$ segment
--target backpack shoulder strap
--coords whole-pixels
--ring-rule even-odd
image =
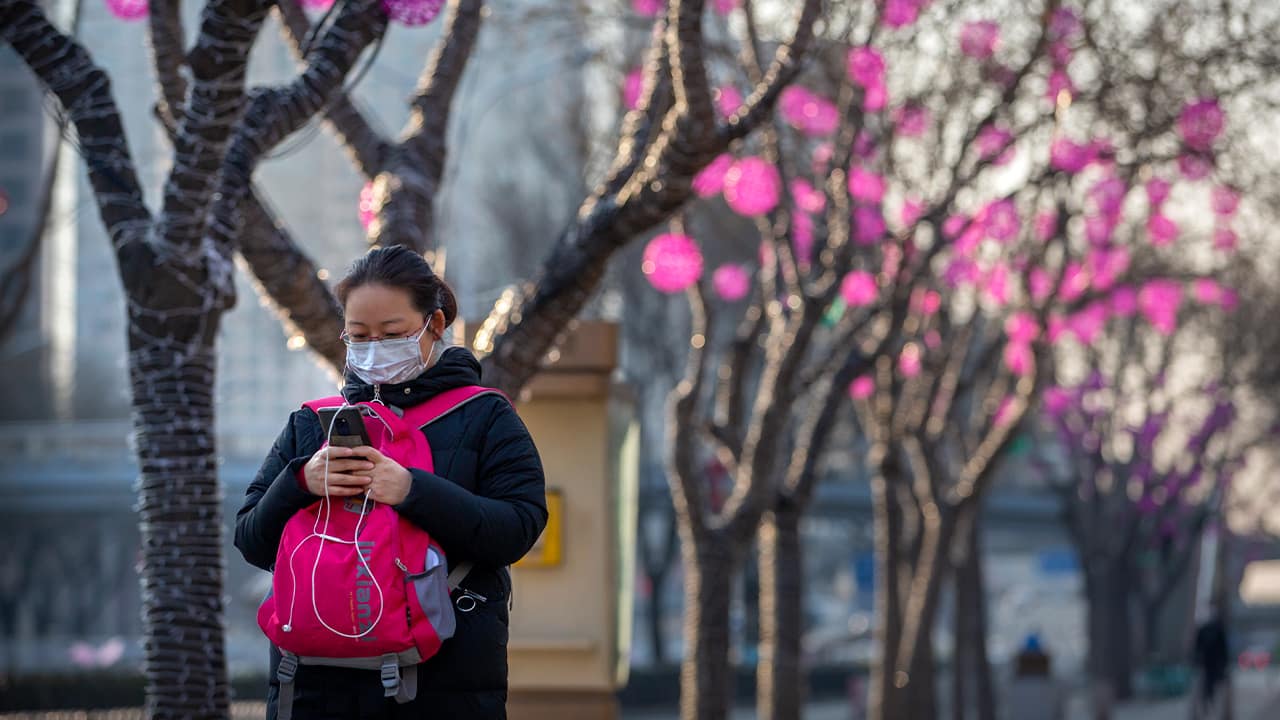
[[[303,406],[315,412],[322,408],[335,407],[340,407],[347,404],[345,398],[340,395],[338,396],[332,396],[313,400],[303,403]]]
[[[407,424],[421,429],[457,409],[482,396],[495,395],[506,397],[501,391],[481,386],[463,386],[440,393],[423,403],[405,410],[403,419]]]

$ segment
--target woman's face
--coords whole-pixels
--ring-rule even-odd
[[[416,336],[421,333],[419,340],[423,358],[429,358],[432,346],[444,330],[444,313],[437,309],[428,318],[415,308],[407,291],[378,284],[369,284],[354,288],[348,293],[345,309],[345,333],[350,340],[356,343]],[[421,331],[427,326],[427,332]]]

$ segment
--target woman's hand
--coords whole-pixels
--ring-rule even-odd
[[[377,453],[371,448],[354,448],[330,446],[313,455],[304,468],[305,488],[314,495],[322,496],[326,495],[326,458],[328,458],[328,468],[327,495],[335,497],[345,497],[359,495],[369,487],[371,480],[369,475],[375,466],[368,458],[370,451]]]
[[[390,505],[396,505],[404,501],[408,494],[412,483],[412,477],[409,471],[394,460],[367,446],[356,449],[372,463],[372,470],[361,472],[371,480],[368,487],[369,497],[375,501]]]

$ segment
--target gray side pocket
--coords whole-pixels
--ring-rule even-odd
[[[428,548],[424,573],[409,576],[410,581],[424,613],[441,640],[447,640],[456,633],[456,620],[453,606],[449,593],[446,567],[442,556],[436,548]]]

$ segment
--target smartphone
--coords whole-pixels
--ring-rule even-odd
[[[322,430],[331,446],[349,447],[368,446],[372,445],[359,408],[350,406],[339,408],[320,408],[318,414],[322,423]]]

